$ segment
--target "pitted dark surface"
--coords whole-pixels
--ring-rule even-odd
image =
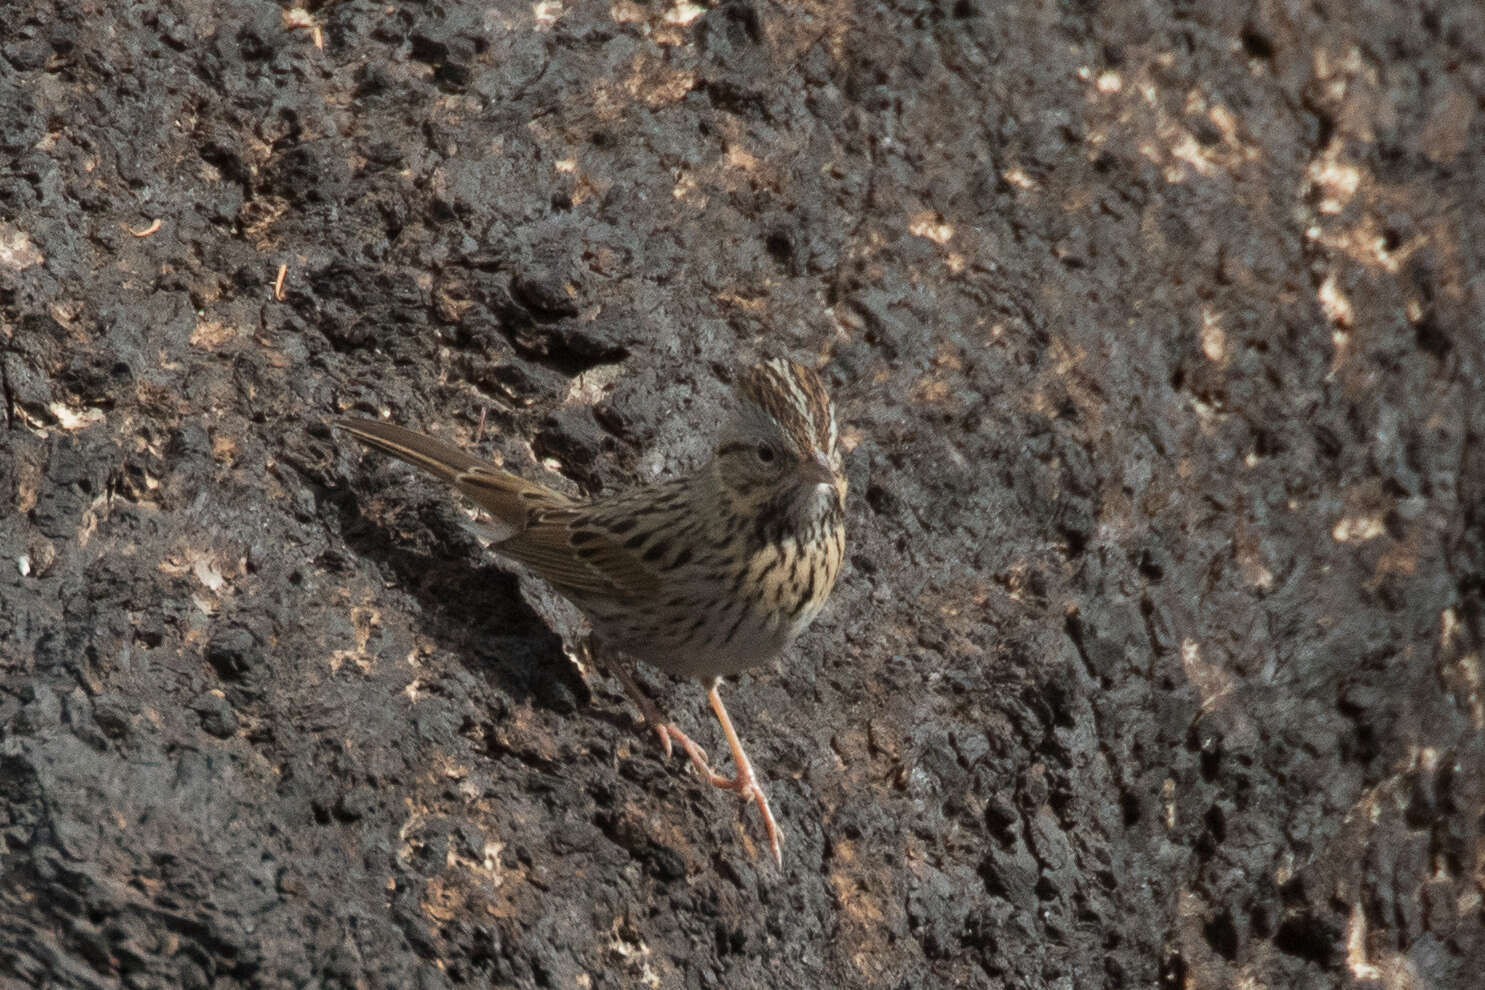
[[[1468,986],[1485,967],[1485,698],[1481,670],[1485,228],[1485,11],[1477,4],[1054,5],[1023,3],[337,3],[309,12],[325,47],[264,3],[52,5],[19,0],[0,39],[0,364],[6,419],[0,469],[0,716],[0,975],[19,986],[238,986]],[[388,413],[572,491],[611,490],[702,458],[740,363],[777,353],[825,361],[850,450],[851,548],[833,603],[787,659],[725,689],[785,836],[782,874],[766,858],[755,818],[660,754],[613,682],[563,655],[573,615],[480,548],[443,492],[397,465],[336,448],[322,422],[337,412]],[[650,675],[673,715],[718,754],[726,752],[697,688]]]

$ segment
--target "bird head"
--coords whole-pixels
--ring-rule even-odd
[[[787,359],[774,359],[750,367],[738,380],[739,412],[718,440],[714,462],[723,486],[736,502],[769,509],[795,528],[805,528],[842,510],[847,487],[833,406],[817,372]]]

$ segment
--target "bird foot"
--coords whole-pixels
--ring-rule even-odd
[[[647,720],[660,738],[665,758],[669,759],[673,752],[672,742],[679,744],[699,774],[708,779],[715,781],[716,776],[711,769],[705,751],[673,723],[669,723]]]
[[[778,831],[766,796],[757,780],[750,762],[735,731],[719,693],[719,679],[713,677],[708,686],[708,698],[727,739],[738,772],[735,778],[730,779],[710,773],[706,776],[714,786],[736,791],[744,800],[751,799],[759,809],[771,851],[777,865],[782,868],[782,857]]]
[[[630,698],[640,709],[645,722],[659,737],[664,756],[667,760],[672,756],[674,744],[679,744],[699,774],[710,780],[716,779],[704,750],[672,722],[667,721],[658,706],[639,686],[628,667],[621,662],[615,664],[613,669]]]
[[[751,800],[759,810],[771,853],[777,865],[782,866],[781,846],[777,827],[765,793],[757,781],[750,766],[745,766],[736,778],[729,778],[712,773],[707,773],[707,779],[715,786],[722,789],[735,791],[745,801]]]
[[[735,791],[745,800],[751,800],[759,810],[774,860],[781,868],[782,860],[779,833],[766,796],[759,784],[720,697],[717,679],[711,679],[708,688],[708,697],[727,739],[737,770],[737,777],[728,778],[713,771],[703,750],[672,722],[667,721],[657,705],[639,686],[627,665],[619,660],[612,668],[629,696],[640,709],[646,723],[659,736],[665,758],[670,759],[676,743],[684,750],[697,773],[717,788]]]

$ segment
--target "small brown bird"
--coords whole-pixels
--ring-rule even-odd
[[[844,501],[847,489],[832,403],[817,373],[796,362],[776,358],[750,368],[736,384],[741,408],[720,438],[711,461],[691,475],[644,485],[618,495],[583,501],[520,478],[431,437],[388,424],[348,417],[334,423],[361,441],[447,481],[494,517],[493,549],[527,566],[570,600],[591,620],[596,654],[602,652],[670,755],[673,739],[707,780],[757,803],[775,860],[782,864],[777,828],[765,797],[717,690],[721,678],[766,662],[780,654],[817,616],[836,580],[844,554]],[[675,726],[639,688],[622,655],[643,660],[669,673],[702,679],[737,766],[736,778],[714,774],[703,751]]]

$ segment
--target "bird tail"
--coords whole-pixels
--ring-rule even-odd
[[[472,499],[494,517],[501,540],[526,530],[534,510],[568,505],[572,501],[557,491],[523,479],[428,435],[379,421],[347,417],[334,419],[331,424],[369,446],[391,455],[448,483]]]

